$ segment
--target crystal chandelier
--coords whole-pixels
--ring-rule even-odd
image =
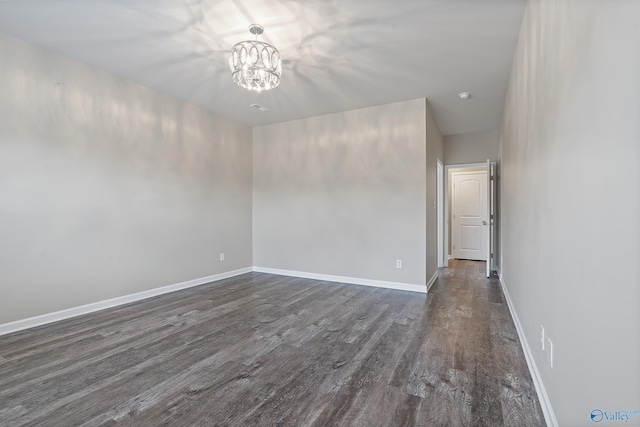
[[[249,40],[240,42],[233,46],[231,57],[229,59],[229,66],[232,72],[232,78],[238,85],[247,89],[259,91],[272,89],[279,85],[281,73],[281,60],[278,50],[272,45],[257,40],[258,35],[262,34],[264,30],[262,26],[254,24],[249,27],[249,31],[256,36],[256,40]]]

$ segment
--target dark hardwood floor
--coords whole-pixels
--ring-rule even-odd
[[[545,423],[515,329],[497,280],[483,278],[484,262],[452,261],[426,296],[414,293],[253,273],[84,316],[0,337],[0,426],[441,426],[539,426]]]

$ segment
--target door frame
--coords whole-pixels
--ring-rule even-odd
[[[445,175],[444,166],[440,159],[437,159],[437,246],[437,252],[438,268],[445,267],[448,265],[447,251],[445,244],[445,228],[446,226],[444,213],[446,208],[445,197]]]
[[[444,265],[447,265],[448,260],[452,259],[452,255],[449,249],[451,237],[450,234],[450,211],[449,207],[451,194],[449,190],[450,186],[450,174],[457,169],[475,168],[482,169],[482,171],[486,171],[486,163],[469,163],[467,164],[461,164],[445,165],[444,188],[444,224],[443,235],[444,233],[444,257],[446,257],[446,261],[444,261]]]

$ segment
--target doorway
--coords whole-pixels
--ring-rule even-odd
[[[444,265],[448,264],[448,259],[469,259],[486,261],[487,278],[495,268],[494,257],[495,238],[494,215],[495,205],[494,201],[495,189],[494,173],[495,169],[495,162],[452,165],[445,166],[444,198],[445,198],[444,226],[443,230],[445,255],[443,261]]]

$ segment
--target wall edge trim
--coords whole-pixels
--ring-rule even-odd
[[[439,275],[440,271],[440,268],[438,268],[434,273],[428,282],[426,287],[427,293],[428,293],[430,289],[437,279]]]
[[[324,274],[298,271],[255,266],[252,271],[256,272],[303,278],[326,281],[360,285],[383,288],[423,293],[427,294],[427,288],[423,285],[413,284],[398,282],[383,281],[377,280]]]
[[[122,296],[57,311],[6,323],[0,325],[0,336],[11,333],[39,326],[56,322],[118,306],[177,291],[218,281],[243,274],[252,272],[252,266],[240,269],[234,270],[165,286]]]
[[[525,357],[536,391],[544,416],[546,424],[550,427],[558,427],[559,425],[553,410],[550,399],[548,395],[535,361],[514,306],[502,276],[502,274],[498,274],[499,282],[507,303],[511,315],[514,322]]]

